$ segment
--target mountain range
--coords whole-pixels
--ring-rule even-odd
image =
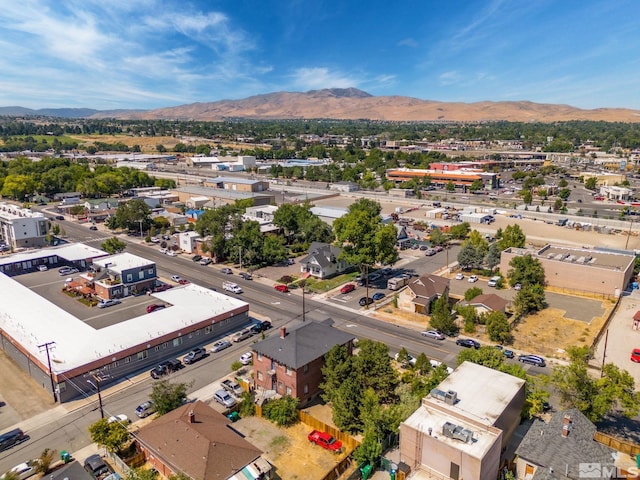
[[[218,121],[233,119],[279,120],[304,119],[367,120],[390,121],[440,121],[463,122],[496,121],[545,122],[580,120],[619,122],[640,122],[640,111],[621,108],[582,109],[566,105],[537,103],[526,101],[487,101],[470,103],[433,101],[401,96],[375,96],[354,88],[334,88],[304,92],[279,92],[252,96],[244,99],[197,103],[150,110],[118,110],[102,111],[91,109],[50,109],[32,110],[20,107],[0,107],[0,115],[35,115],[71,118],[159,119]]]

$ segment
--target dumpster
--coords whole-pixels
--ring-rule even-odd
[[[227,418],[232,422],[236,422],[238,419],[239,421],[239,416],[238,412],[234,411],[227,415]]]
[[[60,453],[60,457],[62,462],[65,464],[69,463],[71,460],[71,456],[66,450],[62,450]]]

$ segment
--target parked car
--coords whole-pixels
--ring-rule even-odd
[[[474,275],[472,275],[468,278],[468,282],[471,283],[473,283],[478,281],[478,276]]]
[[[514,290],[518,291],[521,290],[522,286],[520,283],[517,283],[513,286]]]
[[[137,416],[140,418],[144,418],[154,413],[155,413],[155,407],[152,401],[147,401],[138,406],[135,411]]]
[[[463,273],[457,273],[455,277],[456,280],[463,280],[465,277]]]
[[[245,328],[242,330],[237,332],[232,335],[231,339],[234,343],[238,343],[239,342],[247,339],[254,335],[254,333],[251,326],[247,328]]]
[[[441,245],[437,245],[433,247],[436,252],[442,252],[444,249],[445,248]]]
[[[229,268],[222,268],[221,271],[221,273],[226,274],[231,274],[233,273],[231,269]]]
[[[147,313],[151,313],[157,310],[162,309],[166,307],[166,305],[162,304],[151,304],[146,307],[146,309]]]
[[[245,280],[252,280],[252,275],[248,273],[244,272],[240,272],[239,275],[239,276]]]
[[[393,273],[393,269],[389,267],[385,267],[377,272],[384,276],[387,276],[392,274]]]
[[[640,363],[640,348],[636,348],[632,350],[630,359],[631,361],[636,363]]]
[[[118,422],[127,425],[131,423],[130,419],[125,415],[123,414],[119,414],[114,416],[110,416],[108,419],[108,423],[113,423]]]
[[[150,374],[153,379],[158,379],[164,376],[179,370],[183,367],[182,362],[177,359],[162,361],[158,366],[151,370]]]
[[[227,408],[231,408],[236,405],[236,401],[227,391],[220,389],[222,390],[217,390],[214,394],[214,400]]]
[[[104,461],[100,455],[95,454],[86,458],[84,462],[84,469],[96,480],[101,480],[112,474],[113,472],[112,468]]]
[[[231,342],[230,342],[226,340],[221,340],[213,344],[210,351],[213,353],[219,352],[223,350],[232,346]]]
[[[176,252],[172,250],[168,250],[166,253],[168,256],[173,257],[177,256]]]
[[[243,366],[244,365],[248,365],[252,362],[253,356],[252,352],[245,352],[245,353],[241,355],[239,359]]]
[[[504,349],[503,352],[504,356],[510,359],[512,359],[515,357],[515,353],[511,350],[507,349]]]
[[[287,285],[282,284],[278,284],[273,287],[278,291],[284,293],[288,293],[289,291],[289,287],[288,289]]]
[[[179,283],[181,279],[182,278],[178,275],[172,275],[171,278],[172,281]]]
[[[206,357],[206,350],[203,348],[197,347],[189,352],[183,359],[184,363],[188,365],[194,363],[199,360],[205,357]]]
[[[30,477],[31,477],[37,473],[38,460],[30,460],[14,467],[4,474],[0,476],[0,480],[4,480],[8,475],[10,473],[20,480],[25,480]]]
[[[201,259],[199,263],[203,266],[206,266],[212,263],[213,261],[212,259],[208,257],[205,257]]]
[[[259,321],[259,322],[255,324],[251,327],[254,333],[258,334],[271,328],[272,326],[271,322],[269,321]]]
[[[341,294],[346,294],[352,292],[356,288],[354,284],[348,283],[349,284],[345,284],[340,290]]]
[[[381,275],[377,273],[374,273],[369,275],[369,283],[374,282],[380,279],[381,277]]]
[[[192,282],[188,281],[190,280],[185,279],[181,279],[177,282],[181,285],[186,285]]]
[[[455,344],[466,348],[472,348],[479,349],[480,347],[480,343],[472,339],[457,339]]]
[[[440,332],[433,330],[427,330],[429,331],[425,331],[421,332],[421,335],[428,338],[438,340],[443,340],[445,339],[445,335]]]
[[[358,302],[360,306],[365,306],[373,303],[375,301],[370,297],[361,297]]]
[[[525,363],[535,366],[541,367],[545,367],[546,366],[546,362],[545,361],[542,357],[535,355],[520,355],[518,358],[519,361]]]
[[[38,265],[37,268],[38,271],[47,271],[48,269],[49,268],[45,265]]]
[[[78,269],[76,268],[71,267],[67,266],[63,266],[65,267],[61,267],[58,271],[60,276],[65,276],[74,273],[78,273]]]
[[[425,251],[425,256],[433,256],[437,253],[435,249],[431,249],[431,248]]]
[[[95,225],[91,225],[89,228],[89,230],[96,231],[98,230],[97,226]]]
[[[121,303],[121,301],[117,299],[104,299],[99,302],[97,306],[99,307],[97,308],[104,308],[116,305]]]
[[[381,292],[375,292],[377,293],[373,294],[372,298],[374,301],[378,301],[385,297],[385,294]]]
[[[501,279],[503,277],[498,276],[495,276],[491,277],[487,284],[490,287],[496,287]]]
[[[326,449],[335,453],[339,453],[342,449],[342,443],[329,434],[325,432],[321,432],[317,430],[313,430],[308,436],[308,440],[312,443],[320,446],[325,449]]]
[[[195,262],[200,262],[202,260],[202,256],[200,255],[195,255],[192,257],[192,261]]]

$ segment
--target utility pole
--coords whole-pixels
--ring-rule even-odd
[[[43,347],[46,352],[47,356],[49,375],[54,403],[57,402],[57,396],[51,367],[50,350],[55,347],[55,342],[49,342],[36,346],[42,351]]]
[[[306,281],[303,281],[302,284],[302,321],[304,322],[306,321],[306,317],[305,298],[305,293]]]
[[[239,246],[239,266],[240,270],[242,270],[242,246]]]
[[[369,303],[368,305],[369,293],[369,274],[368,276],[369,270],[369,266],[367,263],[365,266],[366,277],[365,275],[366,294],[365,299],[365,309],[369,310],[368,309]]]
[[[91,385],[95,388],[97,392],[100,412],[102,420],[104,417],[104,412],[100,386],[101,380],[99,376],[97,371],[93,371],[89,373],[95,382],[87,379],[87,383]]]

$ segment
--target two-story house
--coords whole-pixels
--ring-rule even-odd
[[[430,314],[432,303],[444,295],[448,295],[449,289],[449,279],[441,276],[431,274],[427,274],[419,277],[420,278],[411,281],[407,286],[407,288],[401,291],[398,297],[398,307],[401,309],[424,314]]]
[[[93,265],[88,273],[82,275],[84,279],[93,283],[95,294],[102,299],[119,298],[149,290],[155,286],[157,279],[156,264],[150,260],[127,253],[119,254],[94,260]]]
[[[280,335],[267,338],[253,345],[253,358],[254,380],[256,389],[266,391],[272,391],[280,395],[288,395],[298,398],[301,404],[310,403],[320,392],[320,384],[323,378],[321,369],[324,365],[324,357],[335,345],[346,345],[350,353],[352,352],[354,336],[341,331],[323,323],[315,322],[307,322],[288,332],[284,326],[280,330]]]
[[[301,272],[322,279],[327,278],[342,273],[352,267],[348,263],[338,258],[343,249],[329,244],[318,242],[313,242],[309,249],[309,254],[300,260]]]

